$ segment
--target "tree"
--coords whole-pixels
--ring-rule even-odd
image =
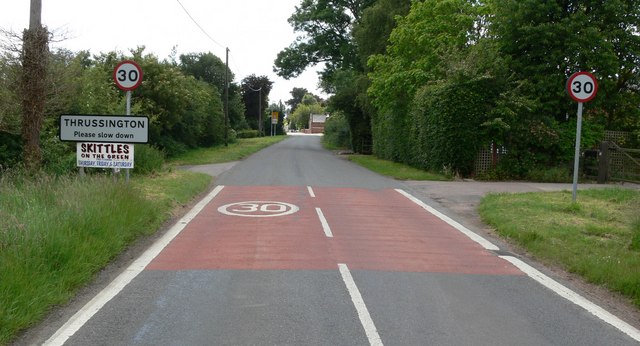
[[[268,96],[272,88],[273,82],[269,80],[267,76],[261,76],[259,77],[253,74],[243,79],[241,83],[241,89],[246,111],[245,116],[250,127],[259,131],[262,136],[264,127],[261,121],[265,119],[264,112],[268,105]]]
[[[268,107],[267,112],[268,114],[272,114],[272,112],[278,112],[278,121],[276,125],[275,132],[276,135],[285,135],[284,124],[284,120],[287,114],[286,106],[281,101],[277,104],[273,103]],[[269,119],[269,125],[271,122]]]
[[[294,112],[297,106],[301,103],[303,98],[309,91],[305,88],[299,88],[295,87],[291,90],[290,94],[293,97],[285,102],[289,107],[291,112]]]
[[[371,6],[365,9],[362,16],[362,20],[353,28],[353,36],[358,48],[359,57],[361,58],[363,66],[367,66],[367,61],[370,56],[377,54],[385,54],[390,34],[397,24],[396,19],[400,16],[405,16],[409,11],[411,7],[411,0],[378,0]]]
[[[203,81],[216,88],[222,96],[224,95],[225,81],[225,70],[228,75],[228,80],[233,81],[236,77],[221,59],[209,52],[210,53],[193,53],[179,56],[181,70],[186,74],[193,76],[197,79]],[[243,129],[248,126],[245,117],[245,109],[241,98],[240,89],[236,83],[229,82],[229,124],[232,129]]]
[[[201,80],[215,87],[220,91],[223,91],[225,86],[225,70],[229,75],[229,80],[234,80],[234,75],[229,68],[227,72],[227,67],[221,59],[209,52],[207,53],[193,53],[179,56],[181,70],[186,74],[194,76],[196,79]]]
[[[573,113],[574,104],[566,97],[564,86],[567,79],[571,74],[580,70],[593,71],[599,80],[600,87],[597,98],[589,104],[589,109],[601,108],[601,118],[609,129],[623,129],[640,116],[640,111],[637,106],[640,102],[640,35],[638,31],[640,24],[640,0],[613,0],[604,2],[592,0],[550,1],[544,2],[536,1],[494,0],[493,32],[500,43],[501,52],[509,57],[511,69],[519,79],[529,81],[529,88],[523,91],[540,98],[539,105],[527,116],[544,117],[542,121],[563,120],[568,112]]]
[[[406,17],[400,19],[397,26],[390,35],[390,44],[385,55],[373,55],[369,61],[372,71],[369,75],[371,82],[369,93],[377,110],[372,120],[374,152],[383,158],[405,162],[410,162],[411,144],[406,135],[410,129],[411,123],[408,116],[416,94],[420,88],[430,83],[436,83],[446,79],[450,64],[451,52],[463,52],[465,48],[480,40],[478,32],[483,32],[477,28],[481,23],[479,19],[484,9],[482,5],[474,1],[460,0],[427,0],[423,2],[413,2],[410,11]]]
[[[300,6],[296,6],[296,11],[288,20],[293,27],[294,31],[304,33],[299,37],[287,48],[278,53],[275,63],[274,71],[286,79],[296,77],[308,67],[321,63],[325,63],[323,76],[328,78],[336,69],[344,69],[357,68],[360,64],[360,60],[357,55],[357,49],[351,39],[351,30],[354,23],[358,23],[365,8],[373,4],[376,0],[302,0]]]
[[[292,114],[289,122],[295,124],[295,128],[300,129],[305,129],[309,127],[309,121],[311,114],[325,114],[325,109],[317,101],[315,97],[311,94],[307,94],[303,99],[302,103],[300,103],[296,109]]]

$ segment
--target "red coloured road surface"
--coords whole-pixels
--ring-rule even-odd
[[[215,269],[334,270],[338,263],[345,263],[352,269],[416,272],[432,272],[499,275],[524,275],[519,270],[471,240],[463,234],[392,189],[376,191],[346,188],[313,188],[316,197],[311,196],[306,187],[247,187],[227,186],[200,213],[148,266],[148,270],[211,270]],[[315,208],[321,208],[334,237],[326,236]],[[290,204],[300,209],[291,210]]]

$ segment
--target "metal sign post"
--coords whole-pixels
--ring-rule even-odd
[[[134,61],[126,60],[119,63],[114,69],[113,78],[116,84],[121,90],[126,91],[126,114],[127,116],[131,115],[131,91],[140,86],[143,74],[141,67]],[[129,180],[130,171],[127,167],[125,170],[125,179],[127,183]],[[116,172],[115,168],[113,172]]]
[[[278,122],[279,112],[275,111],[272,112],[271,131],[271,136],[275,136],[277,131],[277,126]]]
[[[577,197],[577,188],[580,151],[581,133],[582,123],[583,103],[589,101],[595,97],[597,92],[598,86],[596,79],[590,72],[577,72],[570,77],[567,82],[567,90],[571,98],[578,102],[577,122],[574,163],[573,188],[572,199],[575,204]]]

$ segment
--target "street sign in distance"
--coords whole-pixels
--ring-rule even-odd
[[[567,90],[571,98],[580,103],[587,102],[593,99],[596,95],[598,89],[598,85],[595,77],[591,73],[587,72],[577,72],[570,77],[567,82]]]
[[[141,67],[134,61],[126,60],[119,63],[115,68],[113,73],[113,77],[114,81],[119,88],[124,91],[130,91],[135,89],[140,85],[142,81],[143,73]]]

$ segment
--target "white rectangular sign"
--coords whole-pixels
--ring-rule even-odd
[[[60,141],[85,142],[102,142],[125,143],[148,143],[149,121],[147,116],[114,116],[92,115],[62,115],[60,118]]]
[[[106,168],[134,168],[134,145],[130,144],[116,143],[77,143],[77,167],[83,167]]]

